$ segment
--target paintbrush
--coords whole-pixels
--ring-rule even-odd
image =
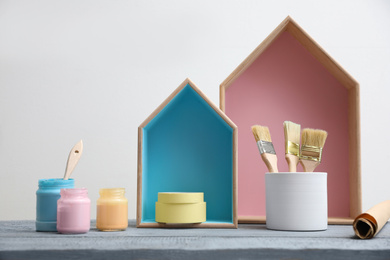
[[[264,126],[263,126],[256,125],[252,126],[252,131],[257,143],[259,151],[263,160],[267,167],[269,172],[278,172],[277,163],[277,158],[274,147],[271,140],[271,136],[268,127]]]
[[[285,157],[289,167],[289,172],[296,172],[297,170],[297,165],[299,161],[299,154],[300,136],[300,132],[301,126],[298,124],[294,123],[290,121],[286,121],[282,124],[284,125],[285,145]]]
[[[323,148],[327,137],[327,132],[323,130],[305,128],[302,132],[302,144],[300,154],[300,161],[302,165],[305,172],[313,172],[316,167],[321,163],[322,153]]]
[[[69,154],[67,163],[66,168],[65,174],[63,179],[67,181],[70,177],[82,154],[83,148],[83,143],[81,139],[72,149]]]

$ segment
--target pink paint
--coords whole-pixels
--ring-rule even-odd
[[[90,228],[90,205],[91,203],[88,197],[88,192],[86,188],[81,188],[77,189],[61,189],[60,193],[61,197],[57,203],[57,228],[58,232],[71,234],[84,233],[88,232]]]
[[[323,161],[316,171],[328,173],[328,209],[329,217],[349,217],[349,171],[348,136],[348,96],[347,89],[330,74],[289,32],[283,32],[259,57],[244,73],[240,75],[226,91],[225,101],[226,113],[238,127],[238,216],[265,216],[265,180],[264,176],[267,169],[262,161],[250,127],[255,124],[265,125],[269,127],[273,143],[278,156],[278,166],[280,172],[289,171],[284,156],[284,141],[283,122],[287,120],[300,123],[302,128],[314,128],[325,129],[329,134],[323,152]],[[303,171],[300,165],[297,171]]]

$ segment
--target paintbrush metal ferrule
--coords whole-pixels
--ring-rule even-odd
[[[274,147],[272,142],[269,142],[261,140],[257,142],[258,147],[260,154],[267,153],[272,154],[276,154]]]
[[[300,154],[299,151],[299,144],[289,141],[286,143],[285,152],[286,154],[290,154],[296,156],[298,156],[298,158]]]
[[[309,160],[314,161],[321,162],[322,154],[322,149],[321,147],[305,145],[302,145],[300,159],[303,160]]]

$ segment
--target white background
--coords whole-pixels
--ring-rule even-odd
[[[17,219],[35,219],[35,192],[38,187],[38,179],[63,176],[69,151],[82,138],[84,142],[84,153],[73,174],[77,187],[87,187],[92,203],[92,218],[95,218],[95,208],[99,187],[125,187],[129,205],[129,218],[135,218],[136,206],[137,145],[137,126],[187,77],[191,78],[215,104],[219,105],[219,84],[289,15],[305,30],[342,66],[361,84],[361,99],[363,210],[390,198],[390,131],[390,1],[190,1],[114,1],[49,0],[45,1],[0,1],[0,220]]]

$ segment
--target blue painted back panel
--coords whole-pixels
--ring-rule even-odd
[[[142,158],[143,162],[142,189],[142,222],[153,222],[155,218],[155,204],[158,192],[204,192],[204,198],[207,204],[207,222],[214,222],[233,223],[233,130],[208,104],[190,85],[186,85],[143,129],[143,145]]]

